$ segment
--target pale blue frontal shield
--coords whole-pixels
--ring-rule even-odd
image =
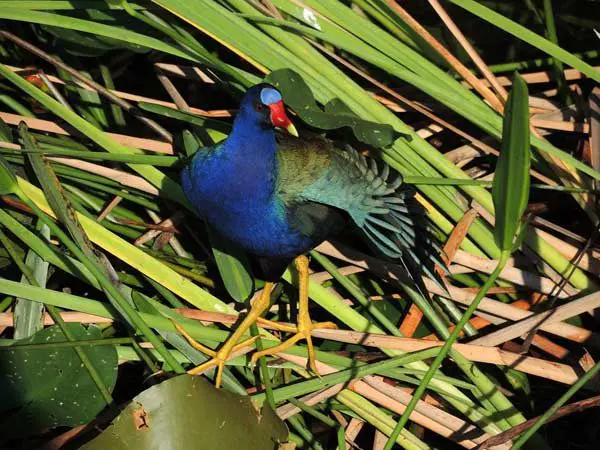
[[[282,100],[281,94],[275,89],[266,87],[261,90],[260,97],[261,102],[266,105],[270,105],[278,102]]]

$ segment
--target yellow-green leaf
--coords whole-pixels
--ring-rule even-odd
[[[515,235],[528,202],[530,181],[530,136],[528,102],[528,91],[526,83],[517,73],[514,78],[513,86],[509,95],[505,110],[501,151],[496,168],[492,190],[492,194],[496,216],[495,237],[497,244],[503,252],[511,252]]]

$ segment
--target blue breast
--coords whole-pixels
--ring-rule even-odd
[[[243,139],[236,135],[232,135],[225,141],[210,149],[200,149],[181,175],[183,188],[188,198],[199,214],[217,231],[250,252],[261,256],[287,258],[295,257],[311,248],[313,244],[312,240],[290,227],[285,208],[276,193],[277,171],[276,145],[274,133],[258,136],[253,136],[253,140]]]

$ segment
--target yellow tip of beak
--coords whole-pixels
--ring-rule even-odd
[[[286,129],[289,134],[296,137],[299,137],[298,131],[292,123],[290,123],[290,124]]]

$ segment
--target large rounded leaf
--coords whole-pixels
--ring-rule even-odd
[[[265,406],[260,410],[256,409],[249,398],[218,389],[202,378],[185,375],[181,375],[151,387],[134,398],[130,403],[104,432],[81,448],[85,450],[151,450],[192,450],[196,449],[227,450],[235,449],[272,450],[287,438],[287,428],[269,407]]]
[[[74,426],[89,422],[107,405],[83,364],[72,347],[28,349],[25,345],[4,347],[0,352],[0,412],[3,418],[0,428],[0,435],[4,438],[30,435],[46,429],[61,426]],[[114,388],[117,372],[117,354],[114,346],[85,346],[84,349],[106,387],[110,392]],[[45,344],[65,342],[65,337],[58,326],[51,326],[26,339],[20,340],[16,344]],[[75,340],[101,339],[100,330],[96,327],[85,328],[79,324],[73,323],[67,325]]]
[[[378,123],[365,120],[358,117],[339,99],[334,99],[325,105],[323,111],[318,107],[313,94],[309,87],[298,73],[290,69],[280,69],[270,73],[264,80],[279,88],[285,103],[293,109],[303,122],[313,127],[324,130],[333,130],[345,127],[351,128],[356,139],[373,147],[380,148],[391,145],[398,137],[407,135],[396,132],[391,125]]]

